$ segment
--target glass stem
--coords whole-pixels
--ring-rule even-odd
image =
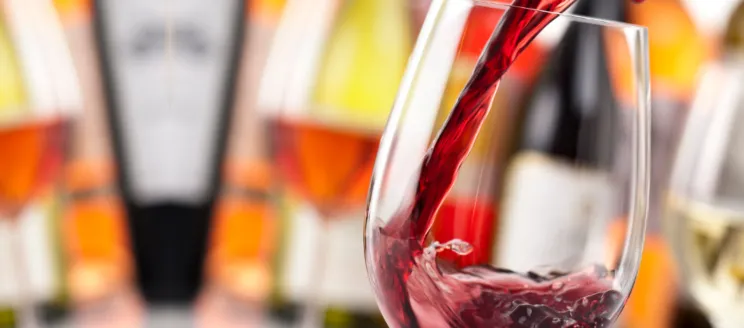
[[[20,328],[39,328],[40,326],[36,317],[33,304],[31,283],[27,265],[27,259],[25,253],[25,248],[23,244],[23,231],[20,217],[16,217],[12,222],[12,230],[10,236],[11,240],[10,244],[13,261],[14,274],[16,278],[17,296],[17,326]]]
[[[327,219],[318,215],[316,217],[319,221],[319,228],[315,245],[313,266],[310,268],[308,284],[306,291],[306,302],[300,325],[301,328],[314,328],[323,327],[324,315],[324,302],[322,298],[327,266],[326,262],[328,227]]]

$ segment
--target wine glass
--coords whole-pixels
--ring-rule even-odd
[[[72,111],[79,108],[80,100],[76,77],[72,61],[64,40],[64,36],[53,6],[50,0],[0,0],[0,104],[0,219],[9,221],[13,228],[11,247],[13,275],[16,287],[15,304],[18,309],[18,327],[38,327],[34,312],[34,305],[38,296],[30,277],[27,262],[27,246],[21,235],[24,223],[21,219],[27,206],[38,195],[51,187],[63,158],[65,127]]]
[[[740,59],[732,56],[726,60],[709,65],[702,76],[678,149],[669,189],[667,193],[665,230],[677,260],[686,291],[708,316],[715,327],[741,327],[744,323],[744,316],[740,310],[744,302],[741,286],[744,279],[744,240],[742,236],[744,221],[742,202],[742,174],[744,167],[741,150],[742,134],[740,130],[744,100],[741,86],[744,81],[744,65]]]
[[[387,323],[392,327],[609,327],[617,318],[632,289],[640,263],[649,195],[649,77],[646,29],[615,21],[528,9],[486,1],[434,0],[416,45],[380,143],[369,192],[364,245],[368,276]],[[472,144],[464,138],[475,129],[459,115],[451,114],[443,124],[441,103],[453,69],[453,61],[467,42],[478,42],[482,50],[488,41],[471,37],[468,25],[476,11],[489,11],[502,15],[501,23],[491,28],[503,31],[514,17],[542,17],[551,22],[525,51],[538,44],[550,50],[533,86],[517,105],[494,101],[480,131],[490,131],[475,138],[473,147],[460,164],[451,160]],[[624,3],[609,1],[584,1],[577,4],[576,12],[604,15],[613,11],[622,20]],[[460,95],[460,102],[479,98],[498,99],[512,89],[490,89],[472,81]],[[452,184],[444,182],[455,170],[457,174]],[[510,70],[501,81],[510,80]]]
[[[263,74],[257,102],[262,117],[269,122],[267,130],[283,197],[300,203],[292,214],[290,228],[285,228],[283,238],[291,240],[289,257],[303,258],[297,261],[289,260],[281,278],[285,303],[294,303],[304,308],[300,326],[322,326],[324,311],[330,317],[334,310],[353,311],[361,317],[381,322],[373,294],[365,282],[363,258],[355,256],[362,251],[360,244],[354,242],[354,232],[363,228],[365,199],[380,136],[413,45],[413,23],[407,1],[381,0],[289,0],[286,5],[274,39]]]

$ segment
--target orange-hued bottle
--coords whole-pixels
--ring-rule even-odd
[[[266,122],[257,110],[256,100],[262,69],[266,62],[269,49],[285,0],[258,0],[249,2],[246,8],[246,22],[237,83],[238,92],[234,104],[226,154],[222,171],[221,188],[213,215],[205,266],[207,286],[201,293],[197,307],[197,326],[202,327],[234,327],[259,326],[262,310],[274,284],[271,262],[275,245],[275,219],[272,192],[274,179],[266,148]],[[243,312],[241,316],[225,315],[226,308],[220,305],[227,299],[236,302],[231,309]]]
[[[671,328],[679,293],[677,275],[671,250],[662,232],[662,211],[674,154],[685,121],[700,69],[712,53],[710,45],[700,32],[680,0],[655,0],[636,5],[629,1],[629,22],[647,27],[649,36],[652,101],[652,139],[651,194],[646,243],[635,287],[621,319],[623,327],[642,328]],[[664,19],[659,19],[659,15],[663,15]]]
[[[129,291],[133,280],[132,261],[125,218],[126,214],[116,182],[117,170],[114,161],[104,102],[91,17],[91,3],[86,0],[56,0],[55,4],[61,16],[67,39],[78,75],[82,99],[82,112],[70,125],[70,135],[68,145],[69,153],[64,170],[64,188],[67,198],[64,207],[62,230],[65,248],[69,262],[67,275],[69,292],[74,304],[86,304]]]

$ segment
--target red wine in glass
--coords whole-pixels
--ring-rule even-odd
[[[512,5],[536,10],[529,10],[512,7],[506,10],[499,26],[494,32],[484,50],[469,82],[462,92],[449,117],[423,160],[414,197],[410,205],[399,210],[389,222],[376,228],[371,236],[378,267],[378,275],[373,281],[386,316],[393,327],[559,327],[584,328],[609,326],[624,301],[622,295],[611,287],[612,273],[599,266],[575,273],[546,272],[541,274],[529,273],[525,275],[487,266],[472,266],[457,270],[436,261],[436,254],[444,250],[463,255],[469,254],[474,250],[471,245],[456,239],[443,244],[424,245],[438,210],[454,183],[460,166],[470,151],[483,121],[487,114],[501,78],[518,56],[544,27],[558,16],[552,12],[564,12],[576,0],[515,0]]]
[[[415,258],[416,263],[407,280],[409,304],[418,321],[414,326],[429,327],[563,327],[579,328],[609,327],[612,316],[623,302],[623,296],[611,287],[610,273],[598,266],[573,274],[550,273],[543,275],[532,273],[525,275],[484,265],[468,267],[457,271],[436,264],[436,253],[445,249],[466,254],[470,246],[457,240],[453,240],[445,244],[436,243],[424,249],[423,254]],[[446,297],[441,297],[444,290]]]

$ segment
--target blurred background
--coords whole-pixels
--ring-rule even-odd
[[[430,1],[417,0],[0,0],[0,327],[69,327],[385,327],[367,280],[362,245],[366,193],[379,138]],[[649,27],[653,116],[653,195],[645,252],[635,289],[617,327],[640,328],[711,327],[705,297],[721,299],[720,294],[690,291],[678,268],[689,253],[665,222],[676,219],[664,205],[675,162],[697,157],[677,155],[682,135],[697,129],[685,126],[692,111],[705,118],[744,102],[739,96],[724,104],[715,90],[744,83],[737,61],[744,60],[744,2],[735,0],[648,0],[637,6],[628,1],[627,22]],[[503,114],[514,113],[533,90],[534,78],[557,35],[544,35],[524,54],[502,86],[508,96],[496,97]],[[465,83],[480,52],[463,39],[442,106],[452,106]],[[743,309],[744,254],[729,260],[727,269],[708,266],[712,270],[738,270],[738,280],[717,287],[732,290],[725,299],[732,311]],[[743,244],[712,233],[698,235],[706,253],[744,252]],[[473,12],[468,36],[477,39],[488,39],[499,18]],[[457,230],[456,209],[445,204],[435,230],[444,235]],[[476,209],[468,208],[483,218],[484,230],[499,229],[494,206]],[[499,116],[483,131],[507,131],[511,116]],[[736,129],[737,116],[729,116],[721,126]],[[727,223],[735,238],[741,225]]]

